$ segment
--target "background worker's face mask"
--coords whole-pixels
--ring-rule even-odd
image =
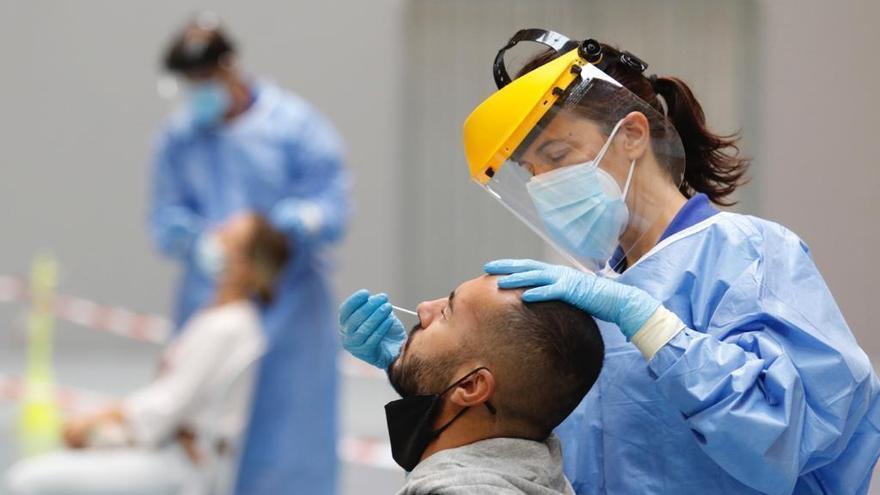
[[[205,127],[215,126],[221,123],[231,104],[231,96],[223,83],[219,81],[207,81],[193,84],[189,91],[188,100],[193,120],[198,126]]]
[[[204,233],[197,241],[194,252],[195,261],[202,274],[214,281],[219,280],[223,272],[226,262],[226,256],[224,247],[216,233]]]
[[[527,182],[526,187],[549,234],[563,247],[590,261],[595,266],[600,266],[611,257],[618,244],[618,239],[626,227],[629,215],[625,200],[634,171],[635,159],[631,164],[623,192],[613,177],[599,167],[600,163],[621,125],[621,120],[615,126],[594,160],[575,165],[565,166],[536,176]]]
[[[386,404],[385,409],[393,460],[409,473],[418,465],[426,448],[447,429],[450,425],[464,414],[469,408],[465,407],[444,425],[435,430],[433,425],[442,408],[443,402],[443,396],[477,372],[488,368],[480,367],[470,372],[439,393],[427,395],[410,395]],[[486,401],[488,410],[495,414],[495,408]]]

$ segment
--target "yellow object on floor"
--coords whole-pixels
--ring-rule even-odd
[[[61,422],[58,405],[55,398],[52,367],[52,346],[54,319],[53,314],[53,306],[58,277],[57,261],[49,255],[40,255],[33,260],[31,275],[31,309],[28,321],[28,346],[27,369],[21,414],[19,421],[19,437],[21,450],[24,455],[34,455],[51,450],[58,445],[61,433]]]

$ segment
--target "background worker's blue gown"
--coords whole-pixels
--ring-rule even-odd
[[[336,367],[337,339],[334,304],[322,255],[327,244],[341,238],[349,212],[348,177],[342,165],[340,140],[331,125],[304,101],[273,86],[262,84],[255,85],[253,106],[229,124],[213,129],[195,128],[185,110],[174,115],[160,137],[156,156],[153,201],[150,219],[152,234],[161,251],[183,261],[184,272],[178,295],[175,319],[179,326],[212,296],[213,284],[194,264],[193,250],[199,235],[236,213],[250,210],[261,212],[289,237],[293,257],[279,285],[276,301],[263,316],[270,348],[263,359],[239,474],[237,493],[251,495],[275,495],[286,493],[331,494],[335,492],[336,464]]]
[[[566,471],[578,494],[866,494],[871,471],[880,453],[880,385],[868,359],[855,340],[802,240],[778,224],[747,216],[717,212],[702,195],[689,200],[653,251],[618,277],[618,281],[645,289],[689,326],[647,362],[614,325],[599,322],[606,345],[606,359],[599,380],[581,404],[557,431],[563,442]]]

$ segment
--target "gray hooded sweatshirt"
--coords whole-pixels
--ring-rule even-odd
[[[562,471],[563,462],[559,440],[552,434],[545,442],[508,438],[498,438],[479,441],[462,447],[440,451],[419,463],[409,475],[406,483],[397,495],[480,495],[485,494],[574,495],[574,491]]]

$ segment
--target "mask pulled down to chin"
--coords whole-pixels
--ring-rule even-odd
[[[486,368],[480,367],[471,371],[437,394],[410,394],[406,387],[400,387],[399,378],[395,379],[395,373],[390,375],[396,389],[403,390],[404,397],[386,404],[385,411],[393,459],[407,472],[412,471],[419,463],[425,450],[435,440],[455,421],[463,415],[469,408],[465,407],[438,429],[434,429],[434,424],[442,408],[444,396],[474,374]],[[487,401],[486,405],[494,415],[496,409]]]

